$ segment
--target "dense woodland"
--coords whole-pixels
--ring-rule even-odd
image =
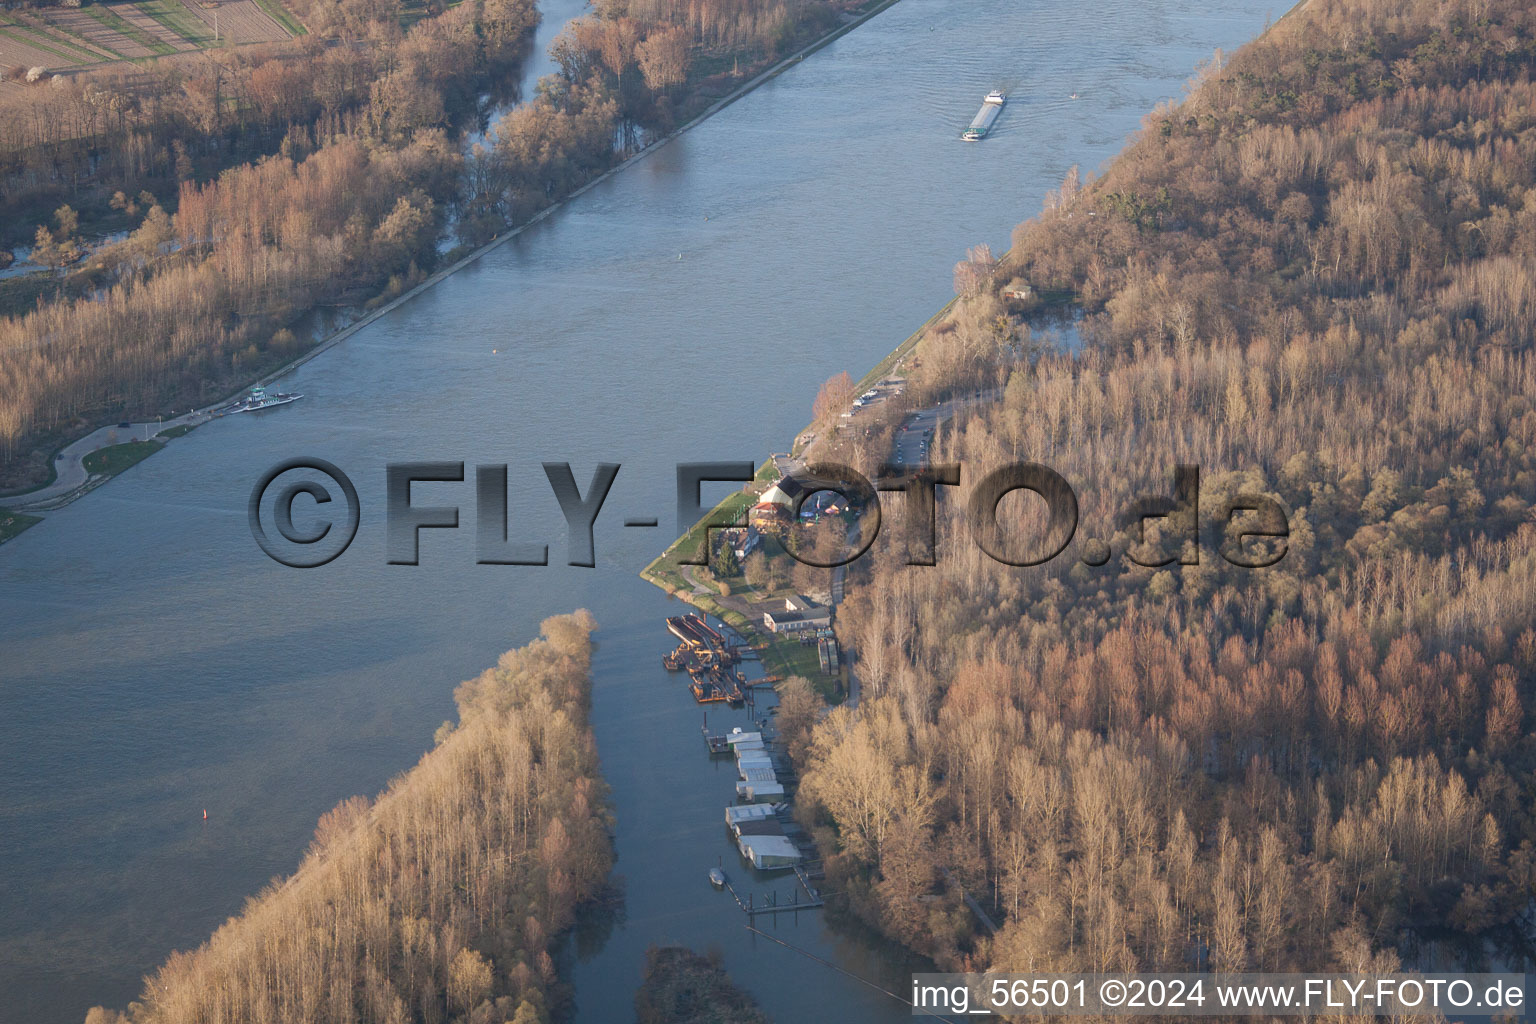
[[[824,828],[833,872],[865,919],[944,964],[1006,969],[1320,969],[1423,963],[1431,942],[1451,957],[1530,956],[1536,879],[1536,747],[1530,717],[1536,706],[1536,352],[1536,12],[1520,0],[1311,0],[1227,62],[1205,68],[1187,100],[1152,113],[1133,145],[1093,182],[1071,175],[1000,260],[975,251],[957,271],[958,304],[920,346],[914,403],[993,384],[1002,394],[938,436],[931,461],[963,463],[966,480],[941,504],[938,566],[901,567],[895,545],[877,545],[839,614],[838,633],[855,652],[866,699],[817,723],[816,698],[804,687],[787,694],[787,731],[804,769],[802,808]],[[970,484],[989,468],[1021,461],[1046,463],[1071,481],[1082,507],[1077,538],[1058,559],[1032,569],[1001,566],[978,550],[959,519]],[[1040,350],[1000,291],[1022,280],[1047,302],[1069,297],[1083,310],[1081,351]],[[1172,497],[1175,464],[1201,466],[1199,565],[1175,517],[1142,537],[1120,514],[1146,495]],[[1289,510],[1289,538],[1241,542],[1219,517],[1237,492],[1268,494]],[[1273,568],[1240,569],[1216,554],[1223,543],[1285,551]],[[1018,493],[999,508],[1027,546],[1042,502]],[[958,898],[963,887],[1002,925],[995,938],[979,927]],[[1082,562],[1088,539],[1109,540],[1115,556],[1100,569]]]
[[[400,289],[434,261],[464,164],[451,130],[492,78],[515,72],[538,16],[533,0],[471,1],[401,30],[398,6],[343,0],[327,6],[331,35],[315,33],[289,46],[212,52],[201,75],[162,60],[139,73],[152,81],[82,75],[62,89],[35,90],[0,132],[0,184],[5,202],[25,210],[63,189],[85,210],[104,192],[133,229],[124,241],[95,251],[75,275],[85,286],[39,296],[34,311],[0,319],[0,453],[13,477],[46,468],[48,441],[110,415],[153,415],[215,398],[255,372],[297,354],[299,343],[287,327],[322,298]],[[34,232],[38,248],[79,249],[75,208],[65,205]]]
[[[612,861],[606,792],[588,719],[592,617],[582,612],[545,620],[539,640],[504,655],[496,666],[456,689],[459,723],[441,728],[436,746],[375,800],[353,797],[322,817],[299,871],[254,897],[198,951],[174,954],[146,983],[142,997],[124,1015],[97,1007],[86,1016],[87,1024],[251,1024],[258,1021],[351,1024],[509,1024],[540,1024],[559,1014],[564,996],[552,954],[580,904],[603,890]]]
[[[127,75],[87,75],[31,92],[13,117],[0,118],[0,224],[25,224],[45,263],[64,268],[82,252],[91,222],[129,227],[125,241],[95,250],[58,289],[28,297],[23,312],[0,319],[0,477],[18,481],[46,473],[52,443],[107,418],[149,416],[210,401],[312,343],[289,329],[320,301],[396,296],[440,263],[445,232],[475,246],[551,204],[733,84],[738,73],[825,29],[852,0],[701,0],[687,4],[608,0],[567,28],[552,46],[560,70],[493,126],[487,143],[464,149],[458,129],[473,122],[479,97],[514,75],[539,14],[533,0],[471,0],[402,28],[399,0],[313,0],[294,6],[312,32],[288,45],[209,52],[199,70],[162,61]],[[0,283],[0,290],[37,287],[30,280]]]

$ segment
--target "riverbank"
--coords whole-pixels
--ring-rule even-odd
[[[13,511],[7,508],[0,508],[0,545],[42,521],[41,517],[33,516]]]
[[[372,309],[327,336],[296,357],[224,394],[217,402],[165,423],[195,425],[213,417],[214,411],[252,387],[269,386],[425,292],[547,219],[567,204],[641,160],[818,51],[896,4],[900,0],[868,0],[856,13],[791,54],[775,62],[697,114],[616,165],[604,171],[515,226],[434,273],[387,302]],[[0,493],[5,508],[33,513],[61,508],[106,482],[110,476],[95,479],[72,472],[77,461],[109,444],[100,436],[111,428],[104,425],[83,436],[58,447],[50,460],[51,479],[29,488]],[[68,480],[63,479],[65,465],[72,470]]]
[[[799,675],[811,680],[824,697],[834,702],[856,693],[856,683],[845,663],[839,666],[834,686],[822,671],[816,647],[800,643],[798,636],[765,632],[761,618],[748,611],[751,603],[771,600],[784,595],[761,592],[751,587],[739,590],[734,582],[717,580],[709,567],[685,564],[682,559],[696,556],[706,541],[706,525],[744,523],[749,508],[781,475],[773,456],[759,466],[750,485],[727,496],[639,572],[640,578],[736,629],[759,655],[767,673],[784,677]],[[950,300],[870,369],[859,381],[854,393],[862,393],[883,380],[900,373],[928,333],[952,311],[956,300]],[[814,423],[797,432],[793,453],[802,457],[816,442]],[[845,570],[840,568],[831,595],[834,606],[841,599],[841,576]]]
[[[705,541],[706,525],[745,522],[747,512],[760,494],[781,477],[773,458],[760,465],[752,482],[744,489],[732,492],[639,573],[641,578],[696,609],[731,626],[758,654],[766,674],[781,677],[802,676],[812,681],[828,700],[837,700],[847,689],[846,671],[840,670],[833,678],[822,672],[816,645],[802,644],[798,635],[766,631],[758,606],[788,596],[793,590],[762,591],[738,577],[723,581],[716,578],[709,566],[686,565],[682,559],[696,556]]]
[[[306,1020],[325,1002],[360,1024],[401,1020],[406,1006],[425,1007],[435,1020],[454,1010],[465,1020],[538,1021],[563,1018],[573,994],[552,959],[583,908],[603,893],[613,863],[608,795],[590,722],[594,618],[586,611],[546,618],[539,637],[456,689],[457,720],[446,723],[419,762],[375,797],[351,796],[320,817],[310,849],[296,871],[254,897],[194,952],[174,954],[144,982],[143,995],[121,1016],[107,1016],[121,1024],[185,1024],[212,1019]],[[359,977],[368,977],[373,1000],[353,994]],[[422,942],[421,935],[454,935],[458,941]],[[527,854],[542,841],[544,857]]]
[[[671,515],[678,458],[734,458],[781,448],[807,422],[815,387],[836,369],[873,366],[948,299],[948,266],[980,238],[1006,247],[999,196],[1040,194],[1060,180],[1064,158],[1095,164],[1156,100],[1177,92],[1194,62],[1230,40],[1204,22],[1245,16],[1235,3],[1084,10],[1070,4],[949,6],[908,0],[822,51],[514,243],[279,384],[311,395],[293,410],[218,427],[65,511],[4,550],[7,687],[0,732],[17,757],[1,822],[10,886],[0,900],[4,1024],[77,1024],[89,1004],[127,1005],[143,972],[172,949],[192,949],[274,876],[292,872],[318,815],[349,793],[373,793],[415,758],[446,715],[444,688],[421,681],[469,678],[546,615],[588,604],[604,624],[594,710],[605,775],[615,789],[620,870],[627,881],[622,923],[571,942],[579,1024],[630,1020],[646,947],[662,941],[721,951],[731,973],[775,1019],[898,1024],[911,1009],[745,930],[742,915],[706,882],[707,867],[736,858],[720,818],[734,794],[734,772],[701,762],[700,709],[662,669],[663,618],[687,610],[635,574],[674,538],[622,527],[610,515]],[[547,568],[475,567],[471,532],[424,536],[428,556],[414,569],[384,565],[375,469],[390,451],[475,459],[563,458],[622,462],[596,570],[567,568],[558,550]],[[244,496],[276,452],[306,451],[318,440],[326,457],[360,478],[366,521],[352,550],[323,569],[296,572],[264,558],[245,533]],[[772,934],[897,992],[906,962],[837,915],[779,915]],[[957,140],[994,68],[1030,68],[1062,97],[975,147]],[[1105,98],[1064,99],[1076,76],[1104,82]],[[744,711],[710,708],[711,727],[746,726]],[[865,111],[854,132],[829,94]],[[554,507],[543,508],[554,540],[564,523]],[[206,807],[212,824],[188,820],[184,809]],[[1152,18],[1167,31],[1121,29]]]
[[[706,613],[716,616],[738,628],[739,612],[715,596],[718,585],[706,567],[682,566],[681,558],[696,553],[703,540],[703,526],[707,523],[728,523],[743,520],[752,500],[745,492],[735,492],[725,498],[640,572],[642,578]],[[953,312],[959,300],[953,297],[868,371],[856,384],[855,393],[862,393],[887,378],[900,373],[929,332]],[[1073,291],[1038,291],[1032,309],[1077,308],[1078,296]],[[814,425],[809,425],[796,435],[795,450],[798,455],[815,442]],[[782,644],[782,638],[768,637],[754,646],[767,661]],[[776,477],[776,473],[765,474],[772,466],[771,460],[760,468],[753,486],[759,494]],[[1284,12],[1276,24],[1289,18],[1304,6],[1304,0],[1300,0]],[[1013,253],[1007,249],[996,259],[997,267],[1008,267]],[[697,570],[710,577],[709,584],[702,583],[693,575]],[[1267,24],[1259,39],[1274,26]]]
[[[215,405],[190,411],[174,419],[120,423],[101,427],[55,452],[51,460],[53,478],[40,486],[0,497],[6,508],[26,513],[39,521],[38,513],[55,511],[73,502],[154,453],[171,441],[219,415],[219,409],[229,404],[232,398],[225,398]],[[118,449],[126,451],[129,444],[154,444],[154,449],[134,449],[136,457],[130,460],[105,454]],[[9,538],[0,534],[0,543]]]
[[[1439,957],[1529,962],[1515,897],[1471,904],[1472,894],[1495,893],[1529,852],[1517,846],[1530,801],[1456,801],[1490,792],[1517,761],[1533,666],[1508,639],[1529,623],[1518,611],[1530,537],[1518,426],[1533,380],[1513,368],[1533,342],[1529,322],[1512,316],[1456,320],[1524,287],[1529,241],[1505,234],[1472,251],[1458,243],[1485,222],[1479,209],[1442,210],[1438,199],[1499,177],[1512,208],[1536,188],[1508,117],[1527,104],[1532,49],[1492,72],[1473,59],[1531,38],[1526,12],[1515,3],[1480,7],[1475,24],[1457,6],[1389,18],[1367,3],[1312,8],[1239,52],[1227,70],[1206,75],[1182,108],[1161,108],[1103,176],[1015,234],[1015,253],[996,275],[1085,296],[1089,348],[1012,373],[1006,399],[955,432],[943,456],[970,469],[1021,451],[1049,452],[1052,468],[1095,499],[1079,536],[1112,536],[1121,561],[1104,570],[1109,544],[1080,540],[1067,569],[1017,572],[951,558],[924,572],[874,566],[858,652],[889,681],[872,716],[891,755],[878,777],[917,771],[937,813],[906,820],[912,846],[870,842],[857,802],[869,792],[835,758],[845,718],[817,734],[828,768],[805,776],[841,839],[849,890],[861,885],[864,917],[894,939],[939,961],[993,971],[1075,957],[1117,956],[1132,969],[1201,969],[1258,953],[1292,969],[1329,970],[1330,955],[1420,966]],[[1111,510],[1143,508],[1177,464],[1200,466],[1207,491],[1266,495],[1298,526],[1277,549],[1248,546],[1223,573],[1180,569],[1173,553],[1153,572]],[[1099,836],[1094,822],[1042,822],[1013,801],[1021,765],[976,754],[1028,750],[1028,790],[1040,779],[1164,839],[1139,847]],[[1259,929],[1226,928],[1238,903],[1227,864],[1259,849],[1258,904],[1282,888],[1293,913]],[[1265,195],[1250,183],[1281,181],[1294,151],[1242,149],[1265,137],[1356,153]],[[1390,197],[1342,246],[1339,212],[1388,166],[1404,167]],[[963,899],[994,940],[911,907],[941,880]],[[1396,794],[1407,784],[1454,809],[1419,815],[1415,843],[1397,842]],[[1344,648],[1373,688],[1345,715],[1329,697]],[[1479,160],[1428,166],[1407,159],[1490,126]],[[1416,251],[1373,260],[1377,240],[1400,222],[1427,225]],[[1357,587],[1361,560],[1414,567],[1396,590]],[[1477,675],[1497,682],[1470,696],[1458,726],[1444,696]],[[1078,907],[1071,881],[1097,870],[1108,880],[1094,906]],[[1477,625],[1457,570],[1479,556]],[[1381,873],[1342,893],[1332,880],[1366,860]],[[1434,708],[1438,716],[1378,730],[1404,707]],[[1467,845],[1481,821],[1486,840],[1476,858],[1434,858]],[[1439,408],[1449,393],[1487,396],[1482,407]],[[963,504],[952,502],[940,535],[963,529]],[[1317,39],[1352,39],[1314,66]],[[1370,445],[1383,424],[1400,424],[1388,445]],[[1139,792],[1106,780],[1149,779]],[[1369,322],[1350,319],[1363,302],[1375,311]],[[1416,672],[1393,674],[1405,651]],[[1454,254],[1420,263],[1418,251]]]

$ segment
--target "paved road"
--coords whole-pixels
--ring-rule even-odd
[[[0,494],[0,503],[13,511],[22,512],[50,511],[59,508],[102,481],[105,477],[92,478],[83,465],[84,458],[95,451],[118,444],[151,439],[160,431],[182,425],[196,425],[211,419],[211,408],[192,411],[169,420],[132,423],[125,427],[118,425],[103,427],[65,447],[55,458],[56,480],[48,486],[9,498]]]
[[[1003,389],[994,388],[972,393],[908,415],[902,422],[895,436],[893,460],[896,465],[921,465],[928,462],[927,443],[943,421],[968,408],[1000,399]]]
[[[926,464],[928,460],[928,444],[942,421],[969,407],[999,399],[1002,393],[1001,389],[989,389],[958,398],[908,415],[899,426],[895,436],[892,455],[893,463],[901,466]],[[861,694],[861,683],[851,662],[848,671],[848,692],[845,704],[852,709],[858,707]],[[843,601],[847,567],[838,567],[834,572],[832,588],[833,604]],[[976,906],[976,912],[987,920]]]

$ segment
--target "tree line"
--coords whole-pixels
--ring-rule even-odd
[[[291,5],[309,24],[310,33],[287,42],[210,50],[189,58],[116,67],[67,77],[53,87],[31,89],[8,102],[0,127],[0,244],[24,241],[53,208],[66,201],[84,213],[87,227],[116,228],[125,224],[109,207],[111,194],[150,191],[173,211],[180,183],[211,178],[224,169],[282,151],[301,157],[337,134],[399,136],[425,124],[445,128],[474,113],[480,95],[516,72],[539,14],[532,0],[478,0],[419,20],[404,30],[400,3],[373,0]]]
[[[131,227],[126,241],[99,249],[76,275],[80,285],[38,298],[36,309],[0,320],[0,467],[16,478],[45,474],[49,441],[106,417],[146,416],[211,400],[295,354],[304,343],[288,328],[322,299],[393,298],[439,263],[440,240],[450,228],[465,247],[480,244],[561,198],[706,102],[730,75],[716,72],[686,89],[695,62],[732,56],[770,60],[785,39],[798,39],[826,24],[837,4],[775,0],[703,0],[684,9],[604,4],[595,16],[575,20],[552,45],[560,70],[494,125],[487,142],[464,152],[457,133],[484,90],[516,68],[538,13],[532,0],[474,0],[421,19],[404,31],[396,0],[340,0],[297,8],[315,31],[289,46],[210,53],[201,73],[151,64],[152,85],[89,75],[35,95],[15,121],[0,119],[0,208],[22,209],[68,194],[87,212],[91,195]],[[79,248],[77,207],[44,216],[35,236],[46,254]]]
[[[323,297],[398,292],[432,265],[457,192],[463,161],[451,130],[492,75],[511,73],[539,16],[531,0],[476,0],[400,29],[397,11],[367,9],[368,33],[339,29],[332,39],[309,38],[266,59],[254,48],[210,55],[205,79],[187,79],[175,68],[154,64],[145,74],[168,76],[166,89],[114,88],[110,78],[86,77],[29,102],[0,145],[0,174],[10,198],[64,180],[88,194],[117,186],[108,204],[133,227],[124,241],[98,249],[81,272],[89,287],[39,298],[33,311],[0,319],[0,457],[16,476],[46,469],[46,441],[110,415],[148,416],[206,401],[298,352],[289,324]],[[35,240],[61,247],[76,244],[73,209],[39,228]],[[251,138],[281,132],[275,153]],[[342,0],[335,9],[363,11],[362,0]],[[166,173],[176,201],[164,203]]]
[[[603,890],[612,863],[607,796],[588,719],[592,618],[586,611],[544,620],[540,637],[457,689],[458,723],[444,723],[433,749],[375,799],[348,798],[319,820],[313,842],[294,876],[270,884],[196,951],[176,953],[146,980],[142,996],[124,1013],[97,1007],[86,1016],[87,1024],[151,1024],[245,1022],[541,1024],[558,1016],[568,995],[559,981],[553,956],[578,907]]]
[[[864,702],[820,716],[813,695],[797,693],[791,744],[804,768],[801,806],[832,852],[828,873],[866,920],[945,965],[1008,970],[1385,970],[1441,941],[1467,964],[1530,955],[1536,876],[1536,742],[1530,734],[1535,681],[1536,385],[1532,324],[1536,255],[1536,22],[1519,2],[1321,0],[1298,9],[1232,58],[1212,61],[1185,102],[1155,110],[1129,148],[1095,181],[1071,174],[1001,260],[973,251],[956,271],[957,305],[921,342],[907,397],[917,406],[985,385],[1002,396],[964,413],[934,439],[931,462],[961,462],[967,477],[940,509],[938,566],[910,568],[879,548],[855,567],[837,630],[856,655]],[[1061,557],[1033,569],[1002,567],[977,550],[961,521],[969,485],[992,467],[1023,461],[1044,462],[1071,481],[1081,501],[1078,537]],[[1199,564],[1191,564],[1185,523],[1126,516],[1145,495],[1171,497],[1179,463],[1201,466]],[[1289,510],[1288,537],[1244,542],[1219,512],[1238,493],[1267,494]],[[1042,348],[1020,313],[1065,296],[1081,310],[1079,351]],[[1038,541],[1041,508],[1015,493],[999,509],[1019,546]],[[1213,555],[1219,543],[1284,545],[1272,568],[1242,570]],[[995,936],[978,927],[959,897],[966,891],[1003,924]],[[1115,557],[1100,569],[1082,561],[1088,538],[1109,542]],[[850,438],[845,457],[872,466],[881,450]],[[1166,564],[1142,567],[1120,557],[1125,551],[1159,552]],[[1022,281],[1031,298],[1003,298]]]

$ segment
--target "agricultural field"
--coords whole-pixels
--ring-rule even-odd
[[[51,72],[103,67],[119,62],[171,56],[217,45],[275,42],[303,33],[303,27],[275,0],[138,0],[134,2],[98,3],[78,8],[55,7],[40,10],[0,12],[0,71],[41,67]]]
[[[42,66],[52,69],[93,65],[122,59],[122,55],[110,47],[91,45],[87,40],[55,27],[34,12],[0,12],[0,65],[27,67]]]

